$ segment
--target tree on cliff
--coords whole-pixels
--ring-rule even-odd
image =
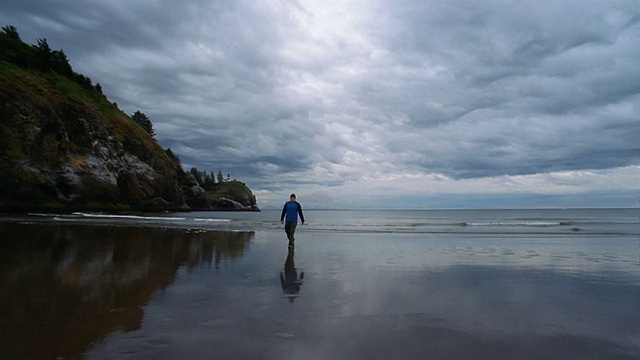
[[[151,121],[147,115],[143,113],[138,110],[133,114],[131,116],[132,120],[138,124],[152,136],[155,136],[155,131],[153,130],[153,126]]]
[[[66,77],[71,78],[78,77],[78,74],[74,74],[74,73],[66,55],[62,49],[58,50],[52,50],[46,39],[37,39],[37,45],[32,45],[37,51],[40,66],[42,67],[41,70],[50,69]],[[85,82],[84,76],[80,83]]]
[[[6,35],[16,40],[21,40],[16,27],[11,25],[6,25],[8,26],[3,26],[2,29]]]
[[[201,171],[194,167],[192,167],[189,172],[193,176],[203,189],[210,191],[216,191],[219,187],[217,182],[216,184],[216,178],[212,170],[209,174],[205,171]]]
[[[17,29],[12,25],[2,26],[3,31],[0,35],[0,60],[4,60],[24,68],[35,69],[39,71],[53,71],[80,84],[88,89],[96,90],[93,86],[90,78],[74,72],[65,53],[62,49],[58,50],[53,50],[49,45],[46,38],[41,39],[37,39],[37,44],[29,47],[25,47],[18,33]]]

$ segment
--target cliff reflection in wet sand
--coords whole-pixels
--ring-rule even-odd
[[[147,228],[42,225],[32,226],[21,224],[0,224],[0,353],[6,358],[37,358],[78,357],[93,343],[114,331],[131,331],[139,328],[143,317],[143,308],[157,290],[163,289],[173,282],[178,268],[217,267],[227,259],[241,257],[253,236],[254,232],[190,232],[182,230]]]

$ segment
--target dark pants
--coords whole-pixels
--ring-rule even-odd
[[[295,231],[297,224],[297,222],[285,222],[285,231],[287,235],[288,240],[290,245],[293,245],[294,241],[295,241],[294,236]]]

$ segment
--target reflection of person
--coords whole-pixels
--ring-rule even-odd
[[[297,224],[298,216],[299,215],[303,226],[305,221],[302,210],[302,206],[296,200],[296,196],[293,192],[290,196],[290,200],[284,204],[281,215],[280,222],[285,224],[285,230],[289,242],[289,246],[291,249],[294,245],[294,235]]]
[[[284,274],[280,271],[280,278],[281,286],[283,290],[288,298],[290,302],[293,302],[298,295],[299,291],[303,281],[304,276],[304,272],[301,272],[300,277],[298,278],[294,260],[294,249],[289,249],[287,257],[284,266]]]

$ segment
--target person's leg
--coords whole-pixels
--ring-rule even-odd
[[[290,223],[289,222],[285,222],[285,226],[284,229],[288,240],[291,241],[290,227]]]
[[[290,230],[291,238],[290,240],[292,245],[295,240],[294,236],[297,224],[296,222],[293,222],[292,221]]]
[[[289,245],[293,245],[294,241],[295,241],[294,237],[295,229],[297,224],[294,222],[286,222],[285,225],[285,231],[287,235],[287,237],[289,241]]]
[[[288,239],[290,243],[291,241],[291,231],[290,222],[285,222],[285,232],[287,236],[287,240]]]

